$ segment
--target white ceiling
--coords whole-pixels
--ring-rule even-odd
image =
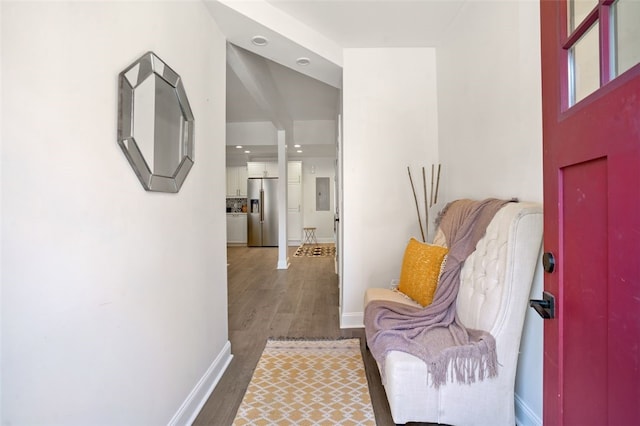
[[[340,48],[395,47],[437,47],[447,35],[447,30],[467,0],[258,0],[252,0],[254,4],[276,10],[287,18],[316,32]],[[230,43],[268,59],[268,71],[274,84],[278,91],[287,114],[294,120],[333,119],[337,116],[339,91],[341,84],[341,68],[337,61],[325,58],[246,16],[229,6],[233,0],[207,1],[208,8]],[[263,109],[252,97],[232,69],[227,67],[227,122],[268,121],[273,115]],[[335,149],[330,146],[309,147],[303,155],[335,156]],[[254,35],[265,35],[271,42],[266,46],[254,46],[250,41]],[[303,56],[310,58],[312,63],[304,68],[295,65],[295,59]],[[264,157],[275,153],[275,148],[254,148]],[[229,154],[238,154],[234,149],[228,148]],[[290,151],[290,158],[301,157]]]
[[[280,96],[284,101],[285,113],[294,120],[331,120],[336,118],[336,114],[339,103],[339,89],[267,59],[267,71]],[[267,121],[269,117],[268,112],[263,110],[245,88],[243,84],[231,67],[227,65],[227,122]]]
[[[442,41],[450,24],[455,18],[466,0],[312,0],[266,0],[267,2],[334,41],[342,47],[435,47]]]

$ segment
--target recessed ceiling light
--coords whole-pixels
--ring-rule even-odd
[[[247,154],[251,152],[250,150],[245,150],[244,153],[248,153]]]
[[[295,151],[298,153],[302,153],[304,151],[300,150]]]
[[[299,148],[302,146],[299,144],[295,144],[294,146],[295,148]]]
[[[244,147],[240,145],[236,145],[237,150],[238,149],[242,149]]]
[[[296,60],[296,63],[301,66],[306,66],[310,64],[310,59],[305,57],[301,57]]]
[[[259,46],[264,46],[268,44],[268,40],[266,37],[259,35],[255,35],[257,36],[252,37],[251,41],[254,45]]]

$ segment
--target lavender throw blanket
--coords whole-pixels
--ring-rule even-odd
[[[387,353],[394,350],[406,352],[421,359],[426,363],[433,387],[438,387],[447,382],[447,371],[451,364],[452,379],[460,383],[470,383],[497,375],[497,360],[495,340],[491,334],[485,331],[466,329],[456,317],[456,302],[460,281],[460,272],[466,259],[475,249],[477,243],[484,235],[488,225],[496,213],[507,201],[489,199],[482,201],[459,200],[451,203],[445,208],[439,226],[446,238],[449,249],[447,260],[431,305],[421,308],[388,301],[372,301],[366,306],[364,319],[367,343],[375,359],[381,364],[384,382],[384,362]]]

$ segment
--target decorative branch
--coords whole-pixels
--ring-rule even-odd
[[[426,181],[425,168],[423,165],[422,169],[423,187],[424,202],[425,208],[425,227],[426,235],[428,238],[429,232],[429,208],[427,200],[427,188]]]
[[[434,203],[437,203],[438,194],[439,190],[440,175],[441,169],[441,164],[438,164],[437,177],[435,194],[434,201]]]
[[[418,204],[418,202],[410,170],[410,166],[407,166],[408,175],[410,180],[411,186],[413,193],[418,219],[421,234],[423,242],[426,242],[426,240],[421,220]]]
[[[433,164],[432,163],[431,172],[431,195],[429,207],[430,207],[433,205],[434,199],[434,176],[434,169],[435,165]]]
[[[435,175],[435,164],[432,164],[431,171],[431,188],[430,199],[428,196],[428,192],[426,178],[426,171],[424,165],[422,168],[422,178],[424,202],[425,214],[425,228],[423,228],[421,217],[420,209],[413,180],[409,166],[407,166],[407,170],[414,198],[418,220],[418,221],[423,242],[426,242],[429,232],[429,210],[433,205],[437,203],[439,188],[441,169],[441,165],[438,163],[437,174],[437,178]],[[435,191],[434,188],[434,177],[435,179]]]

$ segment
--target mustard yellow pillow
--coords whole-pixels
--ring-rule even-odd
[[[398,288],[398,290],[422,305],[424,307],[432,303],[439,277],[442,265],[448,252],[447,248],[420,242],[413,238],[411,238],[405,250]]]

